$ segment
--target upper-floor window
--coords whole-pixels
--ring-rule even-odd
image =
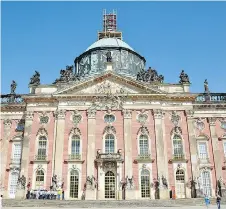
[[[139,140],[139,145],[140,155],[145,155],[149,154],[148,138],[148,136],[146,135],[140,135]]]
[[[80,136],[76,135],[73,135],[71,141],[71,154],[74,155],[79,155],[80,153]]]
[[[105,137],[105,153],[114,153],[115,149],[115,138],[113,134],[107,134]]]
[[[46,157],[47,151],[47,138],[45,136],[41,136],[39,137],[38,146],[38,156],[40,157],[44,157],[42,158]]]
[[[173,155],[176,157],[182,157],[183,153],[183,145],[181,137],[178,135],[174,135],[173,140]]]
[[[13,149],[12,158],[15,163],[19,163],[21,158],[21,143],[14,143],[13,145]]]
[[[104,121],[107,123],[113,123],[115,120],[115,116],[111,114],[108,114],[104,116]]]
[[[199,142],[198,146],[199,154],[199,158],[202,159],[207,159],[208,157],[207,149],[207,145],[206,142]]]

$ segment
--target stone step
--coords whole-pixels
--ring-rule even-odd
[[[200,206],[204,205],[204,199],[202,198],[196,198],[194,199],[187,199],[165,200],[95,200],[91,201],[85,200],[51,200],[26,200],[4,199],[3,202],[3,206],[6,207],[57,207],[61,207],[86,208],[116,208],[121,207],[119,208],[126,207],[165,207],[182,206],[186,205],[191,206]],[[222,205],[226,205],[226,198],[222,199]],[[216,204],[216,200],[215,199],[211,199],[211,204]]]

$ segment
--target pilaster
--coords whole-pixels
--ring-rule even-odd
[[[155,123],[155,128],[156,142],[156,146],[157,160],[156,158],[157,164],[157,171],[159,179],[162,179],[163,176],[167,181],[168,183],[168,168],[167,153],[167,149],[165,141],[165,130],[164,117],[164,113],[162,110],[158,109],[154,110],[153,111]],[[168,199],[169,197],[169,193],[167,187],[166,189],[161,180],[160,183],[160,199]]]
[[[87,177],[93,178],[91,177],[94,176],[95,171],[94,170],[94,160],[96,157],[95,141],[96,131],[96,110],[94,109],[90,109],[87,111],[88,119],[88,133],[87,152],[87,158],[86,162],[87,168]],[[88,188],[87,186],[86,191],[86,200],[95,200],[96,198],[96,192],[95,188]]]

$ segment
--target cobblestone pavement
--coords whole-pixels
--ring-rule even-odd
[[[174,207],[170,206],[169,205],[170,209],[177,209],[181,208],[186,209],[186,208],[191,209],[206,209],[206,206],[202,205],[204,206],[186,206]],[[4,207],[2,208],[11,209],[21,209],[21,207]],[[40,207],[23,207],[23,209],[36,209],[40,208]],[[217,206],[215,205],[210,205],[209,209],[217,209]],[[135,207],[138,209],[149,209],[150,207]],[[154,208],[161,209],[166,209],[166,207],[157,207],[153,206],[153,207],[150,208]],[[221,209],[226,209],[226,205],[222,205]],[[41,207],[42,209],[50,209],[50,207],[45,207]],[[132,209],[128,207],[123,208],[125,207],[121,208],[122,209]],[[75,209],[73,208],[66,208],[69,209]],[[110,208],[113,209],[119,209],[117,208]],[[51,207],[51,208],[55,208],[53,207]],[[79,208],[82,209],[84,208]],[[107,209],[107,206],[106,207]]]

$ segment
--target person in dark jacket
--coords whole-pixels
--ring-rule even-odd
[[[221,199],[220,195],[217,195],[217,197],[216,201],[218,209],[220,209],[220,205]]]

